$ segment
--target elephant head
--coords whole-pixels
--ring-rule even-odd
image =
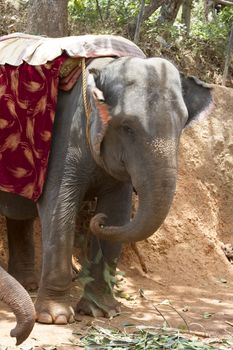
[[[29,295],[23,287],[12,277],[5,271],[0,266],[0,300],[7,304],[13,311],[16,317],[17,323],[16,327],[11,330],[11,336],[16,337],[17,341],[16,345],[20,344],[28,337],[32,330],[35,322],[36,315],[34,306]]]
[[[211,105],[211,89],[204,83],[192,77],[186,78],[180,74],[174,65],[165,59],[157,58],[144,59],[136,58],[121,58],[113,61],[100,71],[91,70],[88,80],[88,90],[91,101],[91,110],[89,130],[89,140],[91,151],[96,162],[115,178],[121,181],[130,181],[139,198],[139,207],[133,219],[124,226],[105,226],[105,217],[99,214],[92,218],[90,225],[92,232],[101,238],[116,241],[137,241],[145,239],[158,229],[166,217],[172,202],[176,185],[178,145],[183,128],[194,118]]]

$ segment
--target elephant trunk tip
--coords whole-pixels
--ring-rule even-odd
[[[17,320],[17,323],[15,328],[11,330],[10,335],[11,337],[15,337],[16,339],[16,346],[20,345],[22,343],[27,339],[33,328],[35,323],[36,317],[35,313],[33,313],[29,316],[28,316],[26,320],[22,321]]]
[[[102,236],[105,224],[107,217],[105,214],[100,213],[98,214],[97,214],[91,219],[90,224],[90,228],[92,232],[93,233],[98,236]]]

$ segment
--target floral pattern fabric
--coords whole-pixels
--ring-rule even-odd
[[[19,66],[4,65],[0,65],[0,190],[16,193],[34,201],[38,199],[42,192],[43,186],[45,180],[49,155],[51,144],[51,139],[57,99],[59,76],[59,72],[61,65],[64,61],[66,57],[60,56],[52,61],[42,65],[34,66],[24,63]]]

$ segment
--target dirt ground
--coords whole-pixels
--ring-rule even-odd
[[[183,328],[186,322],[192,331],[206,333],[211,337],[232,338],[233,330],[233,266],[227,258],[222,249],[223,244],[233,244],[233,126],[233,89],[215,86],[213,90],[215,104],[209,117],[202,116],[183,132],[179,155],[179,172],[176,196],[170,213],[162,227],[151,237],[145,241],[137,243],[139,256],[130,245],[124,248],[119,269],[125,273],[121,285],[125,292],[130,296],[130,301],[123,298],[119,299],[122,303],[122,314],[112,320],[98,319],[83,316],[79,316],[75,324],[64,326],[52,326],[36,324],[30,336],[20,348],[28,349],[44,345],[54,345],[58,349],[79,349],[71,345],[77,338],[72,332],[86,332],[92,323],[99,324],[103,327],[111,325],[115,327],[122,328],[125,322],[158,326],[162,326],[164,321],[155,308],[158,308],[171,327]],[[14,340],[9,337],[9,333],[14,324],[14,317],[4,305],[0,303],[0,348],[14,349]],[[0,264],[6,266],[7,253],[3,219],[2,218],[0,248]],[[70,293],[71,303],[75,304],[81,293],[80,286],[75,282]],[[36,230],[37,260],[40,258],[38,222]],[[166,305],[158,305],[165,300],[169,301],[173,307]],[[141,298],[140,289],[144,292],[145,298]],[[144,266],[143,270],[139,258],[143,260]]]

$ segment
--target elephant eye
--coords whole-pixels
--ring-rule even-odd
[[[129,135],[134,135],[134,130],[129,126],[125,124],[124,124],[121,126],[123,131]]]

